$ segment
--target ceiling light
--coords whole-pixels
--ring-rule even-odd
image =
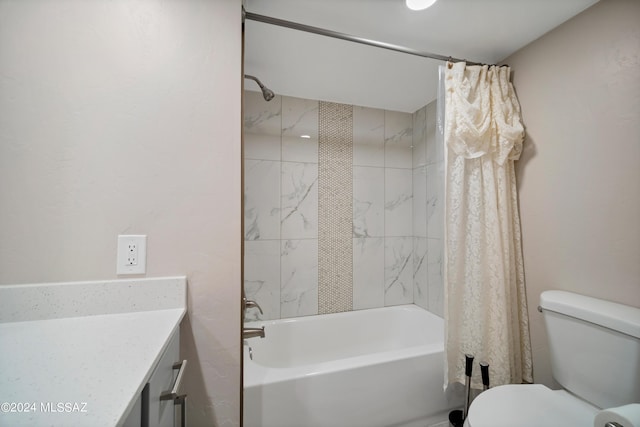
[[[306,139],[310,139],[311,137],[312,136],[308,135],[304,134],[306,135],[300,135],[300,137]]]
[[[427,8],[433,5],[436,1],[437,0],[406,0],[406,5],[409,9],[414,10],[422,10]]]

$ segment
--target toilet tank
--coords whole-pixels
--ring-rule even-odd
[[[608,408],[636,402],[640,402],[640,308],[633,307],[563,291],[546,291],[541,294],[540,301],[548,336],[553,376],[562,387],[581,398],[600,408]]]

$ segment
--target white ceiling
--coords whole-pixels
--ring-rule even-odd
[[[403,0],[245,0],[245,10],[252,12],[423,51],[485,63],[496,63],[593,4],[598,0],[440,0],[431,8],[417,12],[407,9]],[[409,112],[413,112],[436,98],[438,61],[247,20],[245,24],[245,73],[254,75],[277,94]],[[255,83],[246,80],[246,89],[253,90]]]

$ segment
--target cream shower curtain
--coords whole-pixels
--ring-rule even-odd
[[[509,67],[468,66],[464,63],[448,64],[444,71],[445,108],[444,139],[446,156],[445,203],[445,257],[444,261],[446,360],[445,383],[464,382],[464,353],[474,354],[475,360],[472,388],[482,388],[478,362],[487,361],[490,365],[491,385],[532,382],[532,363],[528,321],[514,163],[521,154],[524,133],[518,101],[509,78]]]

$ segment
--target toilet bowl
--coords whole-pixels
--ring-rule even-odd
[[[464,426],[469,427],[568,427],[593,426],[595,416],[602,409],[640,402],[640,359],[640,308],[633,307],[562,291],[546,291],[541,294],[540,305],[547,331],[553,376],[563,390],[552,390],[542,384],[512,385],[502,385],[483,392],[472,402]]]
[[[568,427],[592,426],[594,417],[600,409],[562,390],[552,390],[543,385],[535,384],[533,385],[507,385],[495,387],[480,394],[470,407],[468,415],[464,425],[468,427]]]

